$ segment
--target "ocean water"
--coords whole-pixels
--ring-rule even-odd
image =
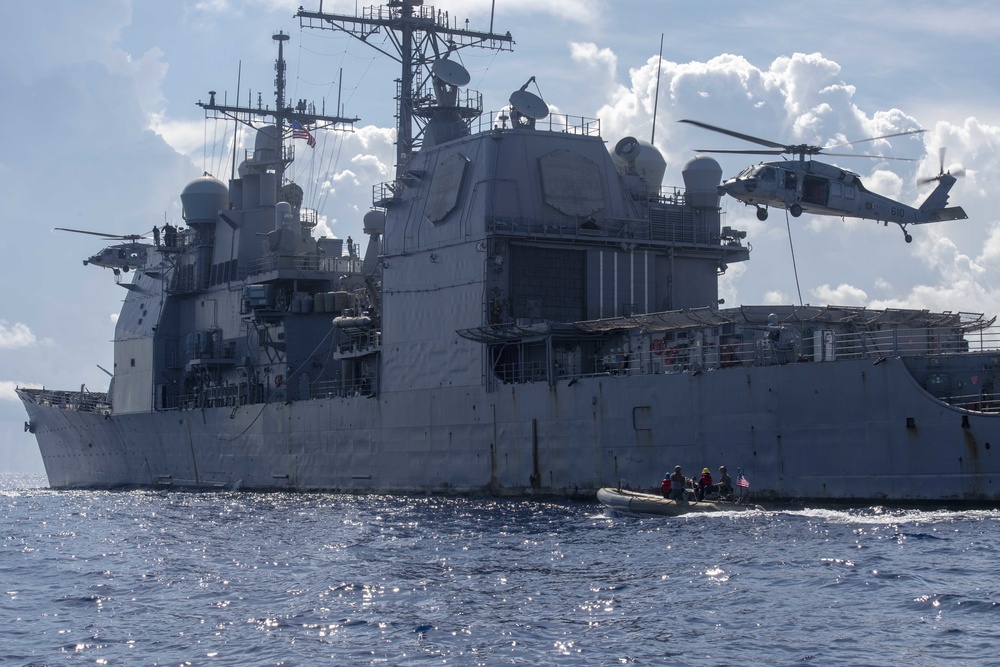
[[[803,508],[649,519],[609,516],[595,503],[459,498],[149,491],[52,492],[40,476],[0,475],[0,665],[662,665],[1000,665],[1000,558],[1000,511],[920,511],[876,507],[855,509]]]

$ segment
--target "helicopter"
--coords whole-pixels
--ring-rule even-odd
[[[955,174],[944,170],[944,148],[940,149],[940,169],[938,175],[921,181],[925,183],[937,181],[938,185],[917,209],[873,192],[865,187],[856,173],[811,159],[815,155],[846,157],[865,157],[911,161],[906,158],[890,158],[843,153],[831,153],[826,150],[852,144],[923,133],[922,128],[824,147],[803,144],[787,145],[693,120],[684,119],[679,121],[764,146],[770,149],[705,149],[698,152],[797,156],[798,160],[786,160],[779,162],[764,162],[748,167],[719,186],[720,191],[756,208],[756,217],[763,222],[768,216],[767,206],[786,209],[793,217],[800,217],[803,212],[841,217],[854,217],[899,225],[908,244],[913,240],[906,226],[968,218],[961,206],[947,207],[948,193],[962,172],[957,170]]]
[[[111,268],[117,278],[123,272],[127,273],[130,269],[145,267],[149,255],[149,251],[155,247],[151,244],[138,242],[147,237],[138,234],[124,235],[57,227],[56,230],[98,236],[104,239],[124,241],[124,243],[110,246],[87,259],[82,261],[85,266],[91,264],[105,268]]]

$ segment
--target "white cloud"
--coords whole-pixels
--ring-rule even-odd
[[[600,48],[596,45],[592,43],[585,43],[571,42],[570,46],[571,58],[575,61],[590,67],[603,69],[609,77],[614,77],[617,66],[617,56],[610,48]]]
[[[41,388],[41,385],[30,383],[17,382],[3,380],[5,381],[0,381],[0,401],[6,401],[17,402],[19,399],[14,391],[16,387],[25,388]]]
[[[785,293],[779,290],[769,290],[765,292],[762,300],[765,305],[781,305],[790,303],[791,301]]]
[[[0,349],[12,349],[35,346],[38,342],[36,336],[27,325],[19,322],[11,324],[4,320],[0,320]]]
[[[194,158],[202,153],[206,142],[206,130],[204,121],[196,120],[168,120],[163,113],[150,114],[149,123],[149,128],[161,137],[176,151]],[[232,145],[232,138],[226,135],[223,154],[229,153]],[[210,142],[213,137],[209,137]]]
[[[812,290],[811,293],[819,303],[848,306],[852,305],[861,306],[867,302],[868,296],[864,290],[842,282],[835,289],[826,284],[820,285]]]
[[[672,121],[688,117],[765,139],[825,146],[854,142],[833,151],[900,158],[916,158],[916,162],[831,157],[823,159],[859,173],[867,189],[908,204],[920,205],[937,183],[918,185],[918,178],[934,177],[940,172],[939,146],[947,146],[944,168],[965,171],[950,194],[950,205],[963,205],[970,220],[908,227],[915,241],[904,245],[899,228],[856,219],[809,215],[790,221],[802,290],[815,300],[845,305],[864,305],[995,312],[1000,306],[1000,287],[990,278],[1000,270],[1000,214],[996,213],[991,184],[1000,178],[1000,125],[990,125],[971,117],[956,122],[939,121],[925,125],[899,108],[864,110],[857,104],[858,87],[845,79],[840,64],[818,53],[776,57],[768,67],[758,67],[741,56],[724,54],[702,62],[663,62],[656,140],[673,170],[688,160],[695,148],[756,148],[751,144]],[[729,305],[741,302],[733,297],[763,294],[765,303],[789,303],[788,294],[773,287],[793,279],[786,228],[778,214],[763,223],[756,221],[751,208],[729,201],[726,224],[746,230],[755,251],[736,281],[732,269],[720,280],[720,293]],[[572,46],[575,61],[592,64],[591,75],[605,80],[588,83],[595,90],[607,90],[605,105],[597,112],[610,145],[621,135],[649,136],[657,62],[655,55],[630,72],[629,82],[618,83],[611,68],[601,66],[621,59],[598,43]],[[758,159],[753,156],[717,155],[726,177]],[[860,140],[922,127],[927,133],[866,142]]]

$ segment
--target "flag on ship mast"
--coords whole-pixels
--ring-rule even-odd
[[[292,134],[293,138],[306,139],[308,147],[314,148],[316,144],[316,140],[310,132],[297,121],[293,119],[291,122],[292,126]]]

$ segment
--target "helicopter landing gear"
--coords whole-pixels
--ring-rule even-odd
[[[912,237],[909,233],[904,233],[904,239],[906,243],[911,243],[912,241]]]
[[[796,218],[800,217],[803,211],[801,206],[797,203],[790,205],[788,210],[792,217]]]
[[[767,209],[759,206],[756,210],[756,215],[757,219],[761,221],[765,221],[768,217],[768,213]]]

